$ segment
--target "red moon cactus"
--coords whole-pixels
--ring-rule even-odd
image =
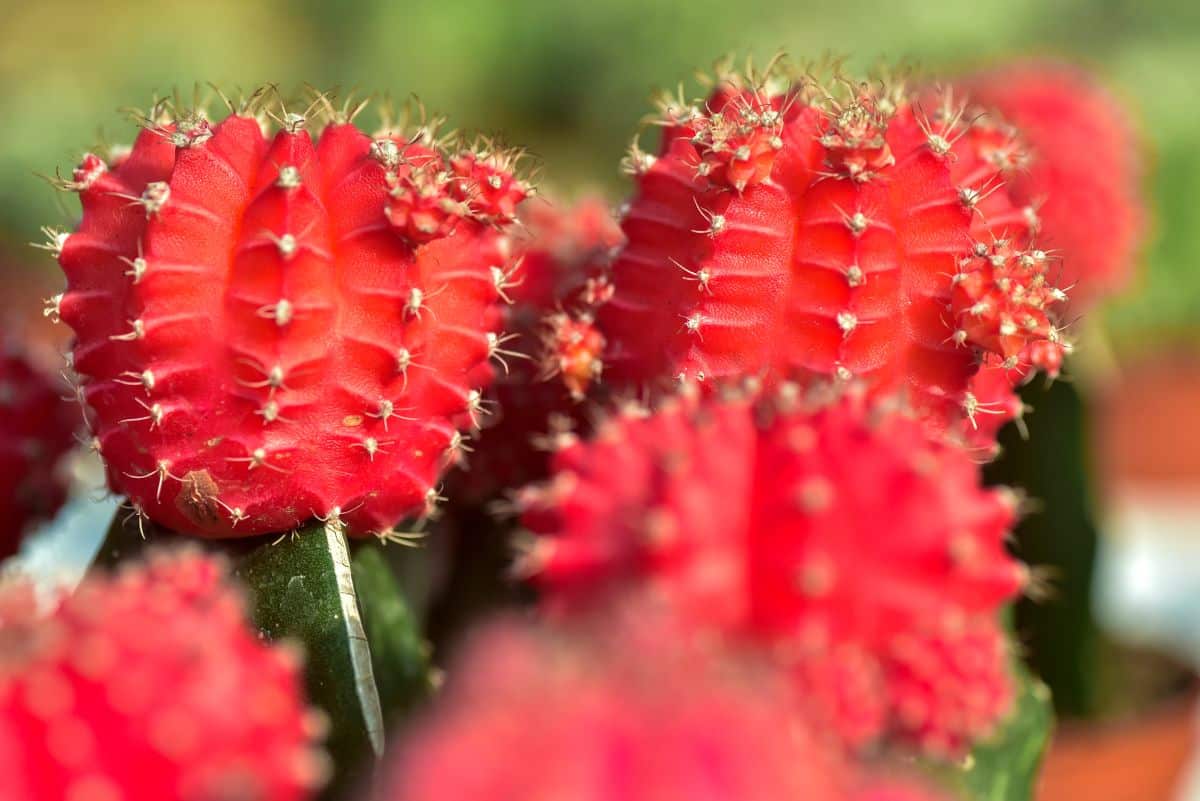
[[[237,108],[217,125],[198,113],[157,107],[128,155],[110,165],[89,154],[66,183],[80,194],[84,219],[61,244],[60,261],[69,286],[53,307],[77,334],[73,364],[81,376],[96,447],[106,462],[111,488],[129,496],[134,508],[171,529],[213,537],[286,530],[313,516],[340,516],[357,532],[385,533],[404,517],[424,513],[437,498],[435,482],[462,449],[461,426],[477,426],[484,410],[481,392],[495,352],[508,253],[506,228],[529,189],[512,175],[512,157],[494,149],[445,151],[428,127],[369,136],[326,102],[316,103],[327,123],[314,140],[308,116],[286,112],[271,115],[278,129],[269,137],[253,103]]]
[[[1066,297],[1055,285],[1053,258],[1033,243],[1039,220],[1033,207],[1015,204],[1003,185],[1025,163],[1022,142],[1007,129],[966,115],[966,104],[949,92],[918,97],[893,82],[820,84],[809,77],[793,82],[770,70],[765,76],[724,73],[706,103],[665,102],[659,119],[666,131],[657,157],[634,149],[627,163],[637,188],[622,226],[628,242],[612,267],[613,298],[598,313],[599,328],[606,340],[606,372],[618,385],[653,386],[673,377],[705,383],[740,375],[792,380],[866,381],[881,392],[902,392],[916,411],[945,427],[968,433],[978,415],[1004,410],[983,407],[971,384],[982,363],[994,358],[1018,380],[1033,366],[1056,374],[1064,345],[1053,309]]]
[[[685,798],[694,801],[777,801],[790,798],[808,801],[863,801],[886,798],[869,771],[840,757],[812,727],[788,713],[789,690],[774,672],[700,645],[641,608],[634,623],[627,619],[632,608],[607,613],[605,626],[590,625],[568,633],[498,622],[476,637],[453,672],[445,695],[397,753],[390,786],[377,797],[391,801],[512,801],[531,798],[571,801],[662,801]],[[934,796],[904,784],[905,799],[931,801]]]

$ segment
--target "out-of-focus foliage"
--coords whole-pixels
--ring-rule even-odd
[[[0,243],[12,246],[36,238],[38,225],[65,222],[70,208],[33,175],[69,166],[102,132],[115,141],[129,140],[133,130],[117,108],[211,80],[229,88],[273,81],[289,92],[306,82],[322,88],[385,90],[400,98],[416,91],[429,108],[449,112],[454,125],[491,131],[528,147],[545,162],[544,180],[552,186],[601,185],[615,193],[624,190],[615,166],[655,87],[669,87],[722,52],[752,53],[763,60],[782,47],[798,59],[845,53],[856,66],[905,58],[929,69],[967,67],[1009,55],[1059,55],[1090,65],[1139,111],[1156,167],[1152,193],[1156,226],[1142,278],[1127,296],[1113,304],[1111,320],[1125,339],[1141,339],[1200,319],[1200,272],[1191,266],[1200,250],[1200,227],[1194,224],[1194,198],[1200,196],[1200,108],[1192,100],[1192,82],[1200,70],[1200,6],[1186,0],[1069,0],[1052,4],[1030,0],[900,0],[885,4],[861,0],[746,0],[738,4],[708,0],[558,0],[451,0],[434,4],[385,0],[212,0],[201,4],[182,0],[0,1]],[[47,269],[46,260],[30,252],[28,264]]]

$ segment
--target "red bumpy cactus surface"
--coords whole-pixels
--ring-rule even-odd
[[[1011,191],[1017,202],[1036,205],[1042,224],[1041,245],[1064,253],[1060,284],[1071,287],[1072,311],[1082,311],[1090,302],[1121,289],[1128,281],[1145,226],[1144,200],[1140,190],[1141,168],[1137,138],[1125,111],[1095,80],[1081,71],[1065,65],[1031,63],[1004,66],[963,81],[973,98],[1018,127],[1029,146],[1029,167],[1014,176]]]
[[[1056,264],[1032,243],[1038,222],[1033,207],[1014,204],[1004,184],[1023,164],[1022,145],[1007,129],[974,119],[951,93],[915,98],[888,81],[824,87],[809,77],[793,83],[770,71],[764,78],[725,73],[706,103],[665,102],[662,109],[663,141],[657,157],[634,148],[625,166],[636,180],[636,193],[622,224],[628,243],[612,267],[613,298],[597,314],[606,341],[606,373],[621,385],[647,386],[671,377],[704,382],[745,375],[800,381],[813,377],[866,381],[880,390],[905,394],[916,411],[954,428],[986,411],[970,385],[982,362],[993,359],[1020,379],[1032,364],[1056,373],[1063,349],[1052,309],[1065,296],[1054,286]]]
[[[61,245],[60,259],[69,287],[53,306],[75,332],[74,364],[112,487],[152,519],[176,530],[216,537],[284,530],[312,516],[340,515],[358,532],[382,532],[437,500],[434,483],[461,449],[460,425],[476,425],[482,413],[480,386],[490,379],[509,244],[504,229],[528,189],[510,173],[511,156],[495,150],[445,152],[428,127],[369,136],[326,103],[326,125],[315,142],[306,117],[293,113],[272,114],[279,130],[264,137],[265,120],[243,105],[217,125],[197,113],[154,110],[129,154],[110,164],[88,154],[67,183],[82,198],[83,222]]]
[[[60,471],[62,459],[74,445],[73,433],[79,422],[78,413],[61,396],[66,386],[59,387],[21,355],[10,350],[0,356],[0,519],[5,523],[0,537],[0,560],[17,552],[21,535],[31,523],[52,515],[63,503],[66,493],[66,480]]]
[[[227,583],[223,562],[187,550],[153,553],[144,564],[129,565],[115,575],[90,578],[46,616],[37,615],[27,585],[10,585],[0,592],[0,782],[0,796],[9,801],[209,801],[235,799],[250,801],[290,801],[308,798],[326,774],[325,757],[315,746],[323,720],[304,706],[298,656],[290,649],[265,645],[247,624],[241,595]]]
[[[789,667],[817,711],[852,746],[896,735],[937,754],[954,753],[991,730],[1010,706],[1009,655],[998,618],[1001,607],[1021,593],[1028,572],[1004,548],[1015,513],[1010,493],[981,488],[977,467],[962,449],[933,440],[924,424],[904,414],[871,405],[856,395],[810,408],[787,383],[771,406],[742,400],[698,402],[691,396],[673,400],[651,416],[627,410],[599,426],[592,442],[571,444],[555,455],[553,480],[519,494],[525,524],[537,534],[526,564],[552,612],[572,615],[630,584],[646,587],[695,626],[763,644]]]
[[[506,308],[505,328],[509,338],[497,350],[497,358],[504,360],[491,390],[498,409],[485,426],[469,458],[470,469],[458,478],[477,497],[546,477],[549,451],[544,439],[575,428],[584,421],[581,401],[592,384],[601,378],[603,341],[591,320],[595,307],[608,297],[609,287],[603,279],[604,265],[621,241],[621,233],[607,205],[597,197],[585,197],[572,206],[555,203],[529,203],[520,217],[526,235],[514,241],[519,266],[504,290],[511,303]]]
[[[789,718],[778,702],[789,693],[774,675],[753,665],[718,665],[722,657],[691,644],[678,632],[646,625],[651,613],[633,624],[610,625],[567,636],[506,624],[492,624],[465,652],[439,706],[413,731],[394,764],[393,782],[383,797],[387,801],[514,801],[534,798],[561,801],[663,801],[685,798],[697,801],[776,801],[793,797],[807,801],[851,801],[862,778],[804,726]]]

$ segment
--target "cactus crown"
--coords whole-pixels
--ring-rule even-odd
[[[476,428],[488,409],[481,390],[491,379],[504,285],[511,254],[507,231],[530,187],[517,173],[524,154],[442,131],[442,121],[414,106],[397,114],[384,105],[381,131],[369,136],[353,123],[367,104],[312,91],[303,106],[289,103],[268,87],[235,101],[217,91],[231,113],[214,124],[203,104],[161,99],[135,117],[144,129],[132,149],[107,162],[89,153],[62,186],[80,193],[84,214],[78,230],[54,241],[69,287],[53,308],[78,334],[73,356],[90,425],[114,489],[129,496],[136,511],[174,529],[215,536],[283,530],[314,516],[344,515],[353,529],[390,536],[401,518],[427,515],[440,498],[436,480],[463,448],[462,428]]]
[[[703,381],[759,375],[770,381],[818,378],[864,382],[882,391],[902,392],[921,413],[969,439],[979,425],[980,395],[972,384],[985,365],[1003,371],[1013,384],[1038,366],[1056,374],[1066,345],[1054,311],[1067,296],[1055,284],[1056,254],[1036,247],[1039,222],[1035,206],[1016,204],[1007,181],[1025,162],[1024,148],[1012,127],[980,113],[951,89],[912,87],[894,74],[853,81],[833,66],[796,71],[777,59],[762,71],[718,66],[705,100],[685,101],[681,92],[663,99],[652,122],[664,128],[659,155],[649,156],[635,143],[625,163],[638,188],[622,224],[628,243],[612,265],[613,299],[598,310],[597,324],[607,343],[603,359],[617,385],[656,386],[672,378]]]

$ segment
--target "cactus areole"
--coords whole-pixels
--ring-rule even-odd
[[[989,360],[1018,381],[1034,366],[1057,372],[1064,347],[1053,309],[1066,296],[1054,285],[1055,257],[1036,247],[1037,210],[1015,203],[1005,183],[1026,159],[1020,141],[1009,127],[946,92],[910,93],[894,81],[792,79],[773,67],[764,74],[721,71],[706,103],[669,98],[661,104],[662,145],[657,157],[634,146],[625,164],[637,187],[622,224],[628,243],[612,267],[613,297],[597,314],[606,343],[606,376],[620,384],[645,387],[676,378],[705,383],[740,375],[800,381],[810,377],[863,381],[887,392],[900,392],[925,416],[969,433],[978,416],[1009,411],[981,405],[971,382]]]
[[[387,533],[399,520],[427,512],[438,498],[436,482],[464,445],[460,428],[474,427],[485,410],[480,389],[490,378],[509,252],[506,228],[529,188],[512,174],[514,155],[485,146],[448,148],[428,125],[368,135],[352,124],[355,111],[335,109],[322,95],[307,116],[267,106],[260,92],[216,125],[197,112],[159,105],[149,114],[131,151],[109,162],[89,153],[65,185],[79,193],[84,213],[79,227],[61,243],[60,258],[69,288],[51,306],[76,332],[74,359],[96,448],[105,460],[112,489],[128,496],[135,510],[172,529],[212,537],[286,530],[311,517],[341,517],[358,533]],[[310,130],[317,115],[325,124],[317,137]]]

